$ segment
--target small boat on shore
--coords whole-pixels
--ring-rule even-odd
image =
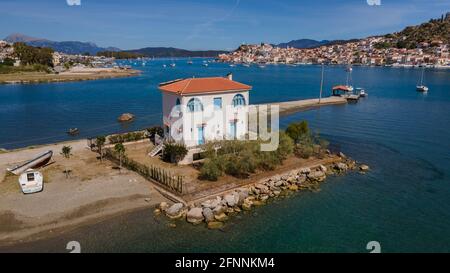
[[[77,128],[71,128],[67,131],[67,135],[68,134],[72,136],[78,135],[79,133],[79,129]]]
[[[7,172],[8,171],[16,175],[18,175],[24,172],[29,169],[34,168],[40,167],[46,165],[50,160],[53,154],[54,153],[51,150],[39,155],[34,158],[23,163],[10,168],[7,168]]]
[[[20,175],[19,180],[19,184],[23,193],[25,194],[29,194],[39,192],[43,190],[43,175],[39,171],[31,170],[33,169],[28,169],[28,170]]]

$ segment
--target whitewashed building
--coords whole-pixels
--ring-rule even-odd
[[[190,163],[201,150],[199,146],[208,141],[230,139],[242,139],[246,137],[248,130],[248,114],[249,92],[252,87],[248,85],[234,81],[231,74],[224,77],[190,78],[184,79],[180,79],[159,84],[159,88],[162,93],[164,131],[164,139],[182,143],[188,148],[189,152],[185,159],[181,163]]]

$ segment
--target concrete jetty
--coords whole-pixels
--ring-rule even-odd
[[[345,104],[347,103],[347,99],[343,97],[335,96],[331,96],[329,97],[321,98],[319,103],[319,98],[313,99],[309,99],[292,101],[280,102],[268,103],[264,105],[279,105],[279,110],[280,115],[285,115],[307,110],[318,107],[329,105]]]

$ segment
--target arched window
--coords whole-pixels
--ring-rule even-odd
[[[203,106],[200,100],[196,98],[193,98],[188,102],[187,107],[189,112],[194,112],[203,111]]]
[[[179,98],[177,98],[176,102],[176,106],[180,105],[181,103]]]
[[[238,94],[234,96],[232,102],[233,107],[244,106],[246,105],[245,99],[242,94]]]

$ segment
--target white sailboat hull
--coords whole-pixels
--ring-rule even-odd
[[[46,152],[35,157],[35,158],[10,168],[7,168],[7,172],[8,171],[16,175],[18,175],[30,169],[42,166],[48,163],[52,157],[53,153],[52,151],[48,151]]]

